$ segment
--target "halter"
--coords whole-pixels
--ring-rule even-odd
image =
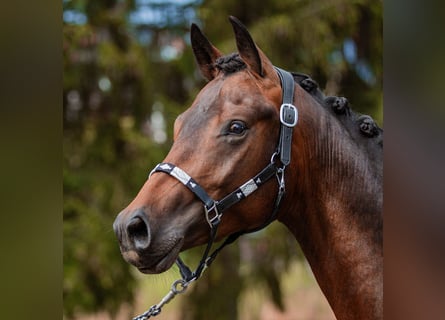
[[[270,163],[260,172],[234,191],[217,201],[210,197],[204,189],[189,175],[185,171],[171,163],[160,163],[152,170],[149,176],[157,172],[163,172],[175,178],[185,186],[203,203],[205,216],[210,228],[210,237],[201,259],[194,272],[178,257],[176,261],[182,278],[173,283],[171,289],[163,299],[144,313],[134,318],[133,320],[145,320],[160,313],[163,305],[167,303],[177,295],[184,292],[189,284],[199,279],[203,272],[213,261],[221,250],[227,245],[232,243],[243,234],[257,231],[269,225],[275,218],[282,198],[285,192],[285,185],[284,174],[286,166],[290,163],[292,135],[293,130],[298,120],[298,111],[293,104],[294,88],[295,84],[292,74],[279,68],[275,67],[280,79],[282,88],[282,104],[280,108],[280,121],[281,125],[279,142],[276,150],[271,157]],[[252,230],[237,232],[228,236],[222,244],[210,254],[223,213],[230,207],[239,202],[251,194],[273,177],[276,176],[279,186],[273,210],[267,221],[262,225]]]

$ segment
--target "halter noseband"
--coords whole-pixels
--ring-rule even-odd
[[[211,264],[221,250],[227,245],[233,242],[242,234],[254,232],[264,228],[275,219],[280,203],[285,191],[284,170],[290,162],[293,127],[298,123],[298,111],[293,104],[294,88],[295,84],[292,74],[279,68],[275,67],[280,79],[282,87],[282,104],[280,108],[280,121],[281,125],[279,142],[276,151],[272,156],[269,164],[259,173],[222,199],[217,201],[211,198],[207,193],[193,178],[180,168],[170,163],[160,163],[150,172],[149,179],[155,172],[163,172],[175,178],[190,190],[204,205],[205,217],[210,227],[210,236],[205,250],[196,270],[192,272],[184,263],[179,256],[176,261],[182,278],[174,282],[168,294],[157,305],[153,305],[148,311],[134,318],[134,320],[145,320],[160,313],[163,305],[167,303],[178,294],[184,292],[190,283],[197,280],[205,269]],[[252,230],[237,232],[228,236],[222,244],[210,254],[210,250],[216,237],[217,229],[221,221],[224,211],[248,196],[274,176],[277,177],[279,188],[273,211],[267,221],[259,227]],[[278,164],[278,155],[281,165]]]

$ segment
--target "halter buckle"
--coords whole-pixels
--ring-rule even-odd
[[[298,118],[298,112],[295,106],[289,103],[284,103],[281,105],[280,112],[280,122],[284,125],[288,127],[293,128],[297,124]]]
[[[205,215],[205,217],[210,226],[210,228],[216,228],[219,224],[221,220],[222,214],[223,213],[219,213],[218,208],[217,210],[216,202],[213,202],[212,206],[209,208],[208,209],[206,205],[204,205]],[[213,217],[210,217],[210,214],[213,210],[215,214]]]

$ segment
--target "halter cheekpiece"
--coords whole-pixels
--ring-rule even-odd
[[[280,121],[281,125],[279,142],[276,150],[271,157],[270,163],[259,173],[232,192],[220,200],[214,200],[207,193],[193,178],[180,168],[170,163],[160,163],[151,171],[149,177],[156,172],[162,172],[168,174],[178,180],[185,186],[203,203],[205,216],[210,228],[210,237],[202,257],[194,272],[178,257],[176,261],[182,278],[173,283],[171,289],[163,299],[144,313],[134,318],[133,320],[145,320],[160,313],[162,307],[180,293],[184,292],[189,284],[199,279],[202,273],[213,261],[221,250],[227,245],[233,242],[243,234],[257,231],[264,228],[275,219],[280,203],[285,191],[285,185],[284,174],[286,166],[290,163],[293,127],[298,123],[298,110],[293,104],[294,88],[295,84],[292,74],[279,68],[275,67],[280,79],[282,88],[282,104],[280,108]],[[210,254],[211,248],[214,242],[219,224],[225,210],[242,200],[254,192],[275,175],[279,186],[273,211],[267,221],[259,227],[252,230],[242,231],[232,234],[216,249]]]

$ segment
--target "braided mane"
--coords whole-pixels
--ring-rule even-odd
[[[220,57],[215,61],[215,67],[226,75],[234,73],[242,70],[246,68],[247,67],[245,63],[241,58],[238,53],[233,53],[228,55]]]

